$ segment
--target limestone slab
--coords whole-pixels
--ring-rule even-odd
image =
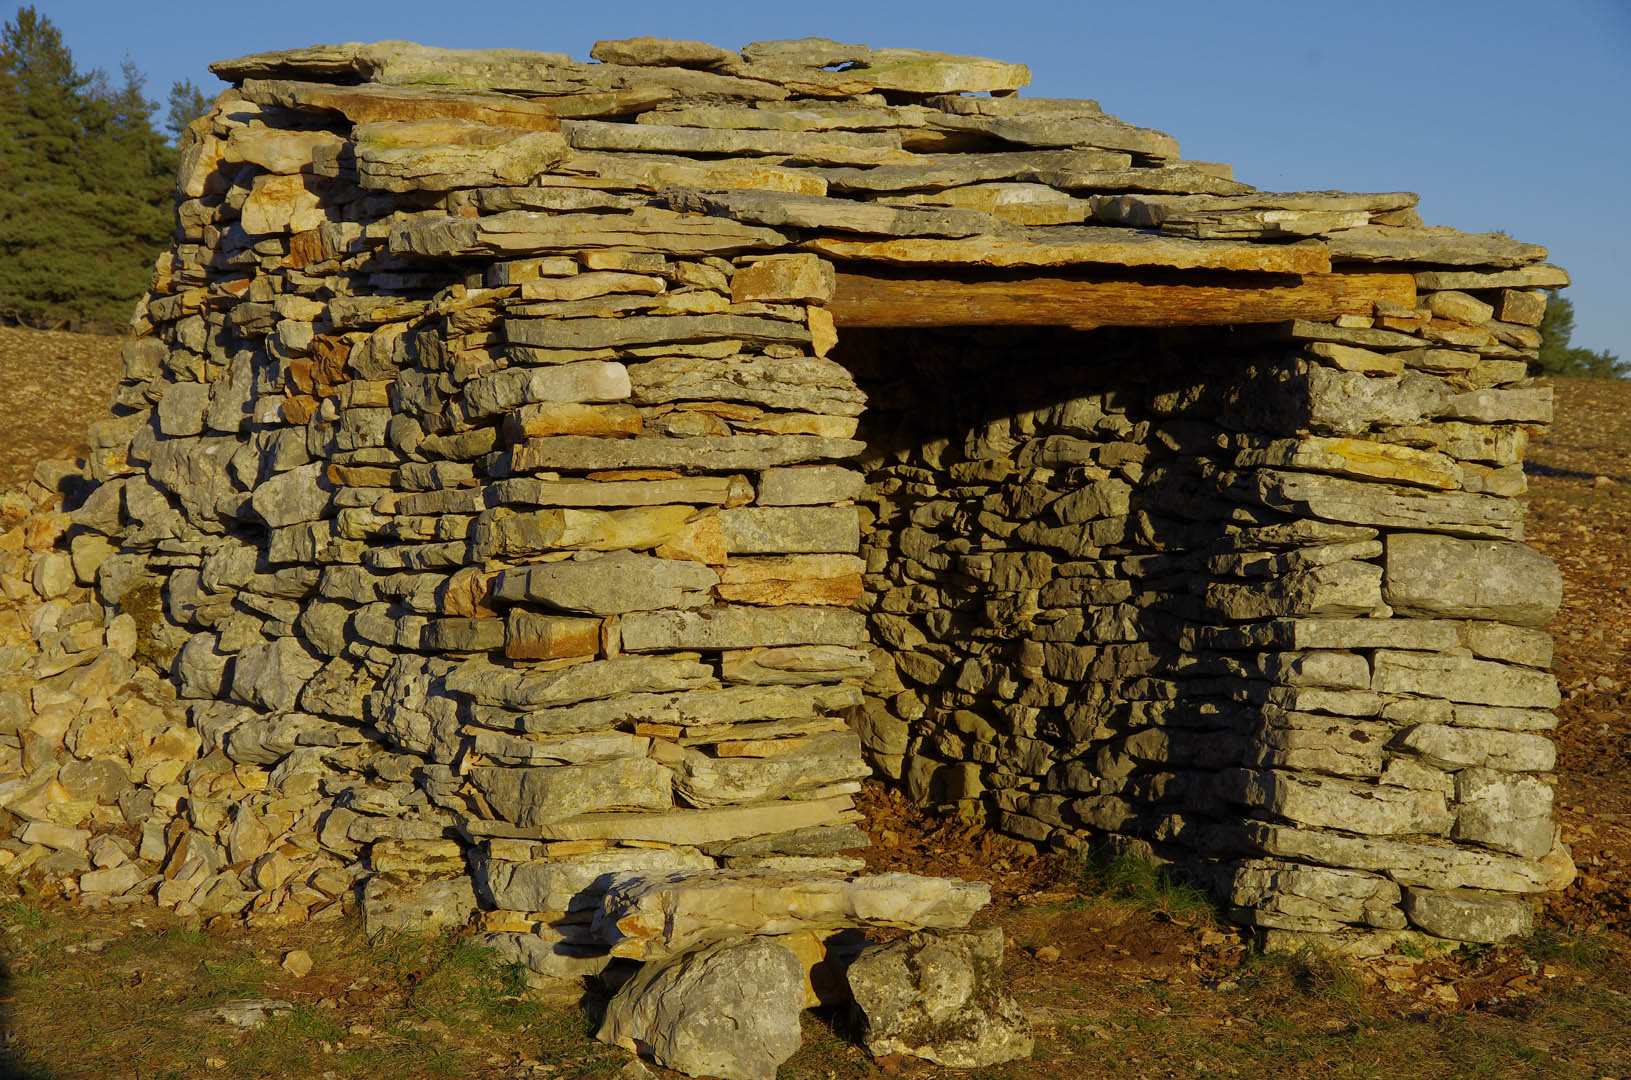
[[[525,709],[558,706],[634,693],[649,693],[698,688],[712,681],[712,669],[690,657],[642,657],[626,656],[574,665],[560,670],[535,670],[501,667],[481,660],[463,664],[444,677],[448,688],[471,696],[479,703]]]
[[[1470,234],[1446,227],[1398,227],[1367,225],[1332,234],[1327,240],[1332,261],[1360,262],[1432,263],[1444,266],[1519,267],[1546,259],[1547,249],[1538,245],[1521,243],[1498,233]]]
[[[556,349],[594,349],[713,340],[734,340],[773,344],[807,344],[811,338],[805,326],[778,319],[726,314],[706,314],[702,315],[630,316],[614,319],[530,319],[510,317],[505,320],[506,339],[513,344]]]
[[[846,199],[762,191],[707,192],[678,189],[665,193],[671,207],[779,228],[871,234],[896,237],[972,237],[996,231],[1000,225],[994,217],[980,211],[951,208],[897,206]]]
[[[1021,228],[1005,234],[966,239],[909,238],[872,241],[821,237],[804,241],[801,247],[837,259],[879,262],[905,266],[928,264],[1000,268],[1065,266],[1082,264],[1246,271],[1268,273],[1315,274],[1329,272],[1330,262],[1323,244],[1313,241],[1273,245],[1218,241],[1198,241],[1107,227],[1058,226],[1032,229]]]
[[[825,165],[876,165],[911,162],[916,156],[900,149],[899,135],[883,132],[795,132],[791,131],[710,129],[650,124],[627,124],[590,120],[570,120],[562,122],[562,134],[574,150],[650,153],[787,156]]]
[[[500,819],[525,828],[548,824],[588,812],[611,810],[649,810],[670,807],[673,773],[648,757],[636,757],[585,765],[530,767],[473,767],[466,775]]]
[[[669,810],[655,814],[618,813],[614,814],[588,814],[541,826],[528,834],[547,840],[603,839],[625,841],[644,841],[680,845],[701,845],[810,827],[846,824],[859,819],[852,815],[853,800],[846,796],[827,798],[778,801],[747,806],[699,810]]]
[[[1455,890],[1433,890],[1412,888],[1405,891],[1404,908],[1407,916],[1415,926],[1436,937],[1479,943],[1493,943],[1527,935],[1533,925],[1533,908],[1523,899],[1467,889]]]
[[[722,756],[720,746],[711,753],[688,747],[675,771],[675,793],[688,805],[701,808],[748,803],[788,797],[842,782],[865,779],[872,771],[862,759],[859,738],[850,731],[817,734],[800,741],[795,750],[764,757]]]
[[[1436,618],[1481,619],[1527,626],[1539,626],[1555,615],[1562,598],[1562,579],[1558,567],[1550,558],[1524,545],[1511,542],[1461,539],[1431,534],[1399,533],[1387,537],[1383,594],[1389,605],[1402,613]]]
[[[853,877],[791,874],[772,871],[724,870],[624,876],[610,887],[595,918],[596,931],[612,946],[613,954],[648,961],[682,953],[703,944],[746,934],[775,934],[870,925],[911,929],[963,927],[991,899],[988,885],[898,873]]]
[[[514,129],[548,131],[559,131],[559,113],[548,104],[504,94],[425,90],[374,85],[342,86],[322,83],[285,80],[247,79],[239,89],[245,98],[258,104],[311,111],[338,113],[354,124],[445,118]]]
[[[1157,170],[1127,170],[1131,160],[1129,154],[1103,151],[1043,150],[1044,151],[925,155],[921,164],[888,165],[870,169],[827,169],[819,172],[831,190],[862,193],[922,191],[957,187],[982,182],[1032,178],[1032,174],[1039,170],[1086,174],[1114,174]]]
[[[788,238],[772,230],[721,219],[682,214],[655,208],[638,208],[623,215],[551,214],[529,211],[509,211],[480,218],[420,216],[394,225],[389,242],[392,253],[430,258],[461,258],[609,248],[664,252],[682,256],[726,255],[759,249],[786,249]]]
[[[825,607],[788,607],[721,606],[700,609],[630,612],[621,620],[623,648],[630,653],[684,650],[741,649],[813,644],[855,647],[866,640],[866,621],[860,613]]]
[[[778,436],[730,436],[687,438],[647,437],[624,440],[610,440],[591,437],[561,436],[530,440],[510,452],[510,467],[513,472],[549,470],[593,471],[615,469],[698,469],[732,470],[753,469],[852,457],[864,449],[864,444],[856,440],[796,435]]]
[[[646,405],[674,401],[728,401],[848,417],[859,417],[865,406],[866,396],[856,387],[851,373],[836,362],[812,356],[778,357],[754,355],[739,355],[722,358],[667,356],[629,366],[635,401]]]
[[[1376,652],[1373,661],[1373,688],[1379,692],[1428,695],[1459,703],[1520,708],[1554,709],[1561,703],[1556,679],[1548,673],[1464,656],[1384,650]]]
[[[518,863],[492,858],[479,848],[472,858],[474,884],[478,894],[494,908],[517,911],[574,912],[598,908],[606,890],[616,878],[630,874],[712,869],[713,860],[692,848],[612,848],[569,857]]]
[[[656,558],[631,552],[614,552],[597,559],[569,560],[504,571],[494,579],[491,594],[495,600],[516,603],[530,602],[561,610],[605,615],[678,607],[687,592],[704,592],[719,582],[719,573],[699,563]]]
[[[489,488],[490,496],[498,505],[517,505],[579,507],[610,507],[690,504],[697,506],[730,504],[751,497],[752,490],[743,477],[696,476],[657,480],[614,480],[515,478],[494,482]]]

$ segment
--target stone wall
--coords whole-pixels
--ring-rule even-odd
[[[1409,194],[1256,193],[1219,164],[1183,162],[1171,137],[1106,117],[1093,102],[1018,99],[1021,66],[805,40],[725,49],[644,39],[597,46],[597,65],[545,54],[346,45],[247,57],[215,68],[235,84],[191,130],[178,181],[177,240],[137,312],[110,418],[98,422],[66,552],[41,557],[58,623],[95,622],[98,648],[174,687],[154,718],[35,748],[6,806],[51,805],[69,871],[96,829],[125,829],[129,870],[80,891],[268,921],[335,913],[355,895],[371,926],[461,922],[477,907],[492,940],[547,976],[598,970],[610,952],[589,921],[615,875],[717,867],[847,872],[865,839],[852,798],[873,767],[923,801],[979,813],[1019,837],[1068,846],[1130,836],[1216,886],[1243,921],[1276,930],[1402,929],[1487,941],[1524,928],[1529,894],[1559,874],[1549,823],[1547,617],[1558,601],[1555,569],[1520,545],[1524,432],[1549,417],[1550,393],[1527,383],[1544,287],[1567,282],[1534,245],[1422,227]],[[1018,304],[934,311],[937,322],[1214,323],[1208,328],[899,330],[855,297],[909,298],[878,267],[934,282],[1002,269]],[[123,780],[90,801],[50,797],[64,757],[112,762]],[[1028,280],[1064,268],[1071,315],[1039,307]],[[1214,307],[1147,304],[1178,289]],[[1105,309],[1106,281],[1135,298]]]
[[[1240,328],[1193,332],[1093,331],[875,332],[844,345],[872,399],[862,432],[868,443],[867,609],[879,667],[855,720],[872,762],[920,801],[976,815],[1031,841],[1082,847],[1109,836],[1131,837],[1215,887],[1242,921],[1273,930],[1333,932],[1349,924],[1396,931],[1412,923],[1456,937],[1468,908],[1507,927],[1527,926],[1527,906],[1502,895],[1542,892],[1557,875],[1545,774],[1553,765],[1549,636],[1534,628],[1556,609],[1561,581],[1550,562],[1519,543],[1521,508],[1487,494],[1522,491],[1520,419],[1540,420],[1545,399],[1532,390],[1497,389],[1524,378],[1521,363],[1473,360],[1455,374],[1416,367],[1400,378],[1360,376],[1380,402],[1343,398],[1323,384],[1343,377],[1320,338],[1374,339],[1376,331],[1307,326],[1271,334]]]

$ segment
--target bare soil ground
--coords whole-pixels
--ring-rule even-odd
[[[46,458],[70,456],[85,449],[85,428],[104,415],[112,389],[120,376],[120,338],[0,326],[0,490],[20,485],[31,476],[35,463]]]
[[[1087,870],[1058,856],[1039,856],[957,821],[928,818],[881,788],[868,791],[872,865],[990,881],[996,901],[980,918],[1005,930],[1009,987],[1034,1020],[1038,1042],[1034,1060],[960,1074],[906,1059],[869,1060],[847,1016],[806,1013],[804,1049],[780,1071],[784,1080],[963,1075],[988,1080],[1257,1076],[1338,1078],[1631,1077],[1631,658],[1631,383],[1558,382],[1558,423],[1531,448],[1530,540],[1564,567],[1565,607],[1553,625],[1563,691],[1557,814],[1582,872],[1574,886],[1547,901],[1539,932],[1524,944],[1356,963],[1313,952],[1262,956],[1190,893],[1126,865]],[[151,907],[89,913],[24,883],[0,878],[0,1078],[504,1078],[613,1078],[628,1057],[592,1041],[594,1003],[531,992],[486,953],[449,939],[365,938],[349,921],[260,932],[185,924]],[[118,374],[117,340],[0,329],[0,489],[27,477],[37,459],[75,452]],[[267,997],[290,1007],[254,1031],[217,1019],[220,1006]],[[299,978],[279,966],[295,948],[311,955],[312,972]]]

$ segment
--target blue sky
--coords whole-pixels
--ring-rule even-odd
[[[1426,220],[1472,231],[1505,230],[1521,240],[1545,244],[1574,278],[1575,344],[1631,357],[1631,46],[1631,0],[1384,0],[1339,4],[1237,0],[1233,2],[980,0],[807,0],[785,4],[770,0],[608,0],[596,3],[303,0],[192,3],[36,0],[36,7],[60,27],[80,66],[116,72],[127,54],[150,76],[149,95],[161,99],[173,80],[189,77],[211,94],[220,86],[205,68],[214,59],[323,42],[405,39],[453,47],[518,47],[586,56],[595,40],[646,35],[698,39],[733,48],[760,39],[817,35],[878,46],[917,47],[1027,63],[1033,72],[1032,95],[1094,97],[1109,113],[1177,136],[1187,158],[1232,162],[1238,178],[1266,190],[1416,191]]]

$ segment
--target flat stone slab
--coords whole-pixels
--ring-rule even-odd
[[[680,214],[646,206],[618,215],[578,214],[551,214],[529,211],[508,211],[479,218],[447,217],[416,217],[399,224],[392,230],[389,245],[392,254],[437,258],[460,258],[487,255],[495,256],[604,248],[655,251],[687,256],[726,255],[755,250],[787,250],[789,238],[772,230],[733,222],[727,219]]]
[[[764,935],[871,925],[916,929],[964,927],[991,898],[986,884],[897,873],[858,877],[801,874],[756,870],[722,870],[652,876],[632,875],[612,884],[595,919],[595,929],[611,945],[613,954],[647,961],[684,952],[701,944],[747,934]]]
[[[1227,241],[1199,241],[1102,226],[1058,226],[1015,229],[1015,233],[966,239],[905,238],[874,241],[820,237],[805,241],[801,247],[835,259],[878,262],[900,265],[942,264],[999,268],[1061,266],[1087,264],[1228,270],[1269,273],[1314,274],[1330,272],[1330,258],[1322,243],[1313,241],[1274,245]]]
[[[847,796],[774,801],[746,806],[699,810],[667,810],[656,813],[625,813],[587,814],[531,828],[465,818],[459,824],[471,836],[498,836],[550,840],[617,840],[693,846],[749,838],[813,827],[851,824],[861,819],[853,810],[853,800]]]
[[[826,165],[876,165],[913,162],[917,156],[901,149],[899,135],[887,132],[802,132],[759,129],[744,130],[619,123],[590,120],[563,121],[562,133],[573,150],[651,153],[784,156]]]
[[[1096,173],[1157,170],[1128,170],[1132,158],[1126,153],[1090,150],[1041,150],[1032,152],[1008,151],[987,153],[920,155],[920,162],[908,165],[888,165],[870,169],[851,168],[815,170],[830,190],[859,193],[886,193],[940,189],[982,182],[1029,178],[1036,170],[1049,170],[1071,173]]]
[[[438,118],[463,120],[479,124],[542,131],[559,131],[560,114],[547,104],[505,94],[434,91],[373,85],[347,86],[285,80],[249,79],[240,87],[244,97],[260,105],[324,112],[337,112],[356,125],[381,121],[410,121]]]
[[[1518,267],[1545,259],[1548,253],[1546,248],[1513,240],[1499,234],[1470,234],[1442,226],[1396,227],[1368,225],[1334,234],[1327,241],[1333,261],[1421,263],[1433,263],[1452,266]]]
[[[930,126],[944,130],[984,135],[1019,145],[1043,148],[1066,147],[1130,152],[1157,159],[1174,159],[1180,156],[1177,139],[1160,132],[1134,126],[1109,116],[1018,115],[1003,117],[946,114],[930,118]]]
[[[895,206],[844,199],[762,191],[702,191],[675,189],[665,193],[671,207],[773,227],[860,233],[899,237],[971,237],[997,231],[1001,227],[998,219],[984,212],[963,209]]]

